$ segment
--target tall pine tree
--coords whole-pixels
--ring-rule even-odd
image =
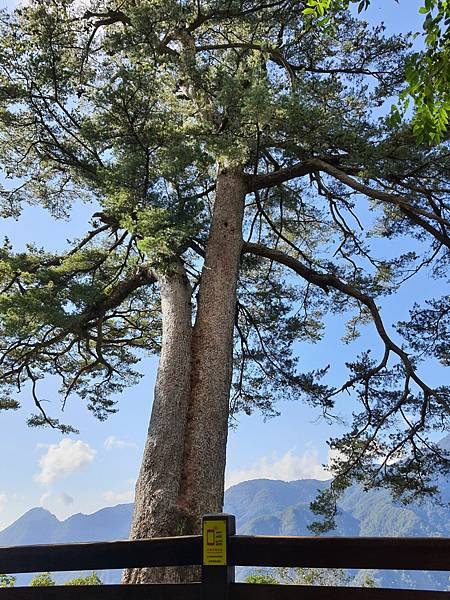
[[[201,514],[222,509],[227,432],[230,415],[238,411],[273,413],[276,398],[302,398],[329,416],[351,394],[359,406],[347,435],[333,441],[335,482],[329,494],[319,498],[315,506],[332,522],[335,496],[354,479],[368,486],[386,485],[403,498],[434,491],[429,481],[434,471],[448,471],[449,459],[430,439],[430,433],[448,426],[449,388],[432,388],[421,373],[420,359],[429,354],[448,365],[448,297],[414,309],[409,323],[403,324],[404,346],[387,331],[378,302],[382,296],[395,293],[407,279],[424,269],[446,279],[450,247],[448,201],[450,166],[448,146],[417,146],[411,126],[380,117],[380,108],[403,89],[408,41],[401,37],[385,38],[382,27],[372,29],[340,10],[329,28],[304,11],[307,3],[296,0],[195,0],[135,0],[118,3],[94,2],[86,6],[70,0],[37,0],[0,20],[0,160],[6,183],[1,193],[3,216],[18,216],[24,203],[39,204],[63,218],[78,201],[92,202],[92,221],[85,235],[57,254],[33,246],[17,254],[6,241],[1,251],[0,342],[1,408],[16,408],[15,391],[28,384],[37,411],[28,422],[71,431],[42,405],[39,382],[48,374],[60,379],[62,403],[77,394],[101,420],[116,410],[114,397],[138,378],[138,362],[144,351],[160,356],[149,431],[136,491],[132,538],[184,534],[198,531]],[[297,363],[293,345],[321,340],[325,315],[351,313],[349,336],[362,323],[373,322],[384,351],[355,357],[339,388],[326,384],[327,366],[303,373]],[[183,578],[181,572],[133,570],[124,575],[127,582]],[[381,239],[390,246],[389,258],[376,250]]]

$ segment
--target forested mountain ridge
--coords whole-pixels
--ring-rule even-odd
[[[366,493],[356,486],[349,489],[342,499],[336,528],[330,535],[357,536],[450,536],[450,482],[439,481],[443,505],[437,505],[434,499],[406,506],[393,502],[386,490],[371,490]],[[306,526],[315,518],[309,510],[309,504],[315,497],[317,490],[327,486],[327,482],[312,479],[287,482],[275,480],[259,479],[240,483],[228,489],[225,495],[225,511],[236,515],[238,533],[253,535],[311,535]],[[0,533],[0,546],[14,545],[127,539],[132,515],[133,504],[123,504],[104,508],[90,515],[76,514],[61,522],[44,508],[33,508]],[[384,571],[372,574],[378,585],[398,587],[420,587],[432,589],[447,589],[449,573],[393,572]],[[105,571],[100,574],[103,581],[109,583],[120,581],[119,571]],[[29,575],[18,578],[21,584],[29,580]],[[62,581],[69,576],[61,576]]]

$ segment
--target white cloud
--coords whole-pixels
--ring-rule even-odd
[[[40,506],[44,506],[46,505],[48,500],[52,497],[52,493],[49,491],[48,491],[41,495],[39,502]]]
[[[274,479],[288,481],[310,478],[324,480],[329,479],[330,475],[318,461],[318,452],[314,449],[308,449],[301,455],[296,455],[290,450],[283,455],[280,459],[274,458],[270,461],[265,455],[255,464],[250,467],[235,471],[231,471],[226,474],[226,486],[227,488],[240,482],[255,479]]]
[[[134,501],[134,490],[128,490],[123,492],[105,491],[102,495],[104,499],[108,502],[113,503],[126,503]]]
[[[6,501],[7,499],[6,494],[2,493],[0,493],[0,513],[4,509],[6,505]]]
[[[73,504],[74,502],[74,498],[67,493],[63,491],[59,496],[59,498],[60,502],[67,506]]]
[[[41,484],[47,485],[51,484],[54,480],[79,470],[94,460],[96,451],[90,447],[88,443],[78,440],[64,439],[58,444],[53,444],[48,447],[47,451],[39,460],[40,471],[33,478]]]
[[[107,437],[104,442],[104,446],[108,449],[118,448],[135,447],[137,447],[135,443],[119,439],[113,435],[112,435],[108,437]]]

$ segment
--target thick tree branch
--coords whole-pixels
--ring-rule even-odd
[[[331,171],[335,168],[329,161],[336,162],[340,157],[329,157],[323,158],[315,157],[282,169],[275,170],[267,174],[245,175],[249,192],[275,187],[293,179],[320,171],[324,171],[337,178]],[[337,171],[348,177],[353,174],[356,175],[359,171],[354,167],[347,167],[341,166]]]
[[[223,10],[214,10],[208,14],[204,14],[199,11],[196,18],[187,28],[190,33],[194,31],[206,23],[212,21],[219,21],[238,18],[255,13],[255,12],[259,13],[267,9],[276,9],[280,8],[285,4],[285,0],[275,0],[274,2],[262,3],[247,9],[237,10],[232,10],[231,7]]]
[[[352,177],[343,170],[320,159],[313,159],[317,166],[317,170],[325,172],[354,190],[361,193],[370,198],[398,206],[404,212],[408,214],[412,212],[428,219],[438,222],[442,225],[446,226],[450,226],[449,222],[438,215],[412,205],[406,197],[397,194],[385,192],[380,190],[374,189],[366,185],[361,183]]]
[[[239,48],[259,51],[263,53],[268,53],[271,61],[284,68],[292,81],[295,76],[295,72],[305,72],[323,74],[356,74],[377,77],[388,74],[388,71],[373,71],[362,66],[348,67],[314,67],[313,65],[301,64],[296,65],[289,62],[280,50],[266,45],[252,42],[228,42],[219,44],[207,44],[196,47],[196,52],[202,52],[216,50],[222,50]]]
[[[72,323],[60,329],[58,333],[46,339],[47,334],[45,334],[43,339],[34,343],[26,344],[19,342],[5,351],[0,361],[1,364],[11,350],[15,350],[22,345],[27,347],[25,352],[20,357],[21,364],[12,372],[6,373],[6,377],[20,371],[24,368],[28,368],[29,363],[35,355],[61,342],[71,334],[84,338],[86,334],[87,329],[102,319],[107,312],[117,307],[135,291],[141,287],[155,283],[157,281],[157,277],[153,270],[147,265],[141,265],[134,274],[117,284],[109,293],[89,306],[81,313],[73,317]],[[5,373],[3,373],[1,378],[5,379]]]
[[[210,44],[198,46],[195,47],[196,52],[201,52],[215,50],[222,50],[239,48],[259,51],[260,52],[268,52],[271,60],[286,70],[292,82],[293,82],[294,74],[292,67],[279,50],[265,46],[262,44],[247,42],[227,42],[229,43],[217,44]]]
[[[132,293],[141,287],[155,283],[158,279],[156,273],[148,265],[144,264],[139,267],[134,274],[117,284],[112,291],[83,312],[78,318],[76,325],[72,328],[72,332],[85,327],[92,321],[98,319],[108,311],[120,305]]]
[[[253,192],[260,190],[278,186],[286,182],[315,172],[321,170],[316,159],[310,159],[300,163],[298,163],[290,167],[273,171],[267,174],[249,175],[245,175],[248,191]]]
[[[243,249],[243,253],[251,253],[277,262],[286,266],[298,274],[307,281],[319,287],[327,293],[332,289],[339,291],[363,304],[369,310],[378,333],[385,346],[386,351],[396,354],[400,359],[408,376],[416,383],[423,392],[426,398],[434,397],[438,403],[442,405],[445,410],[450,412],[450,407],[448,403],[439,393],[428,386],[417,374],[407,353],[390,338],[385,328],[377,306],[373,298],[359,290],[355,287],[342,281],[335,274],[322,274],[304,265],[295,258],[290,256],[279,250],[275,250],[259,244],[245,243]]]
[[[249,192],[275,187],[293,179],[317,172],[324,172],[354,190],[368,197],[397,207],[403,215],[429,233],[444,245],[450,248],[450,239],[444,230],[450,227],[450,222],[434,211],[430,212],[417,206],[412,205],[407,197],[372,188],[360,182],[351,175],[354,169],[340,168],[319,158],[312,158],[284,169],[280,169],[264,175],[245,175]],[[442,227],[438,229],[430,224],[426,219],[437,223]]]
[[[94,12],[87,10],[84,14],[82,18],[86,20],[94,18],[98,18],[99,20],[95,22],[96,28],[104,25],[110,25],[119,22],[123,23],[125,25],[131,24],[131,21],[127,15],[123,11],[119,10],[113,10],[111,9],[104,12]]]

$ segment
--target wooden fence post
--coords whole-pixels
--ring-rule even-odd
[[[202,596],[203,600],[228,600],[229,584],[235,582],[235,566],[229,564],[229,554],[230,548],[229,537],[236,534],[236,529],[235,516],[227,514],[215,514],[204,516],[202,522]]]

